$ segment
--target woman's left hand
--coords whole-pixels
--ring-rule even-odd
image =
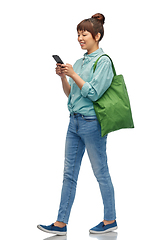
[[[72,65],[71,65],[67,63],[66,65],[64,64],[60,65],[62,66],[61,70],[63,71],[61,72],[68,76],[71,77],[73,76],[75,72],[74,71]]]

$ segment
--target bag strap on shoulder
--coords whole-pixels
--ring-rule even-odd
[[[93,67],[93,74],[95,71],[96,67],[99,60],[102,56],[106,56],[110,59],[112,66],[112,68],[114,76],[116,76],[116,73],[114,65],[112,59],[106,54],[104,54],[100,56],[96,61]]]

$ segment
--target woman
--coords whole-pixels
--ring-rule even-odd
[[[117,229],[115,205],[114,191],[109,172],[107,163],[106,146],[107,136],[101,138],[101,130],[94,111],[93,102],[100,98],[110,85],[113,77],[112,67],[109,58],[106,56],[101,57],[97,65],[95,72],[93,74],[93,66],[98,57],[104,54],[103,50],[99,46],[99,41],[103,38],[104,32],[103,23],[104,25],[105,17],[101,14],[96,14],[91,17],[93,18],[86,19],[79,23],[77,27],[78,37],[78,41],[82,49],[88,52],[84,54],[84,58],[78,60],[73,67],[69,64],[57,64],[56,73],[61,77],[63,89],[68,98],[68,108],[70,112],[70,121],[66,138],[65,155],[64,175],[60,206],[59,209],[57,221],[55,223],[48,226],[38,225],[38,228],[46,232],[62,235],[67,233],[67,226],[71,209],[75,196],[78,176],[83,155],[86,147],[94,174],[99,184],[104,206],[104,220],[94,228],[90,229],[90,233],[105,233]],[[70,76],[69,83],[67,80],[66,76]]]

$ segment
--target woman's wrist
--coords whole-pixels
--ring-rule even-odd
[[[74,80],[74,79],[79,75],[75,72],[74,71],[70,77]]]
[[[67,80],[66,76],[62,76],[61,79],[62,81],[66,81]]]

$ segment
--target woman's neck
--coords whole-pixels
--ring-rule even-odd
[[[97,45],[92,48],[93,49],[87,50],[88,55],[89,54],[90,54],[94,52],[99,49],[99,45]]]

